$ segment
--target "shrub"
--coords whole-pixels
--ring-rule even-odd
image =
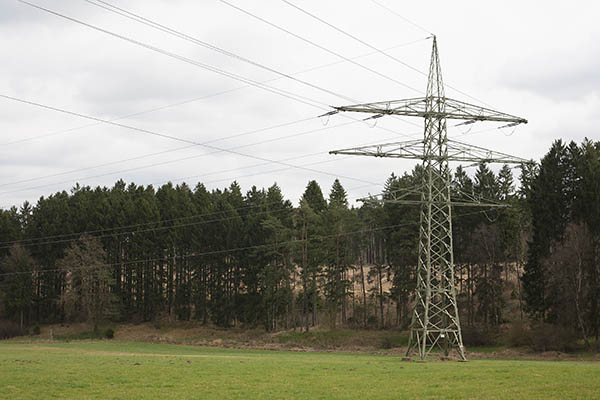
[[[463,344],[466,346],[485,346],[494,345],[496,341],[495,338],[495,331],[488,327],[481,325],[473,325],[471,326],[466,326],[462,327],[462,332]]]
[[[33,335],[40,335],[41,331],[39,326],[37,325],[33,327],[32,332]]]
[[[107,328],[105,332],[105,338],[109,339],[113,339],[114,337],[114,330],[111,328]]]
[[[379,324],[379,322],[377,316],[373,315],[369,315],[367,319],[367,327],[371,329],[377,329]]]
[[[543,323],[539,323],[534,326],[531,333],[531,343],[533,351],[571,351],[575,350],[576,340],[576,334],[572,329],[565,327]]]
[[[531,332],[523,322],[519,321],[514,321],[511,325],[507,335],[508,344],[513,347],[532,346],[532,337]]]
[[[25,331],[19,327],[19,325],[11,321],[0,320],[0,339],[6,339],[18,336],[22,336],[25,335]]]
[[[393,337],[389,336],[385,336],[381,341],[380,346],[383,349],[391,349],[393,346],[394,348],[394,342]]]

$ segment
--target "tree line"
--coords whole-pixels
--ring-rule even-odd
[[[297,328],[307,330],[316,325],[360,327],[407,327],[410,321],[419,227],[419,206],[391,203],[350,206],[344,186],[337,179],[325,195],[317,182],[311,179],[297,207],[285,198],[277,183],[266,189],[252,187],[245,195],[236,181],[224,189],[207,190],[204,185],[139,186],[118,180],[112,188],[80,186],[39,199],[34,206],[28,203],[0,212],[0,318],[26,325],[71,321],[89,321],[96,326],[103,321],[148,321],[165,317],[221,326],[263,327],[268,330]],[[461,321],[468,335],[468,328],[493,329],[518,320],[540,321],[573,330],[582,339],[598,338],[598,318],[600,227],[600,143],[586,140],[579,145],[558,140],[538,164],[520,166],[517,187],[513,169],[505,165],[496,173],[483,163],[471,173],[461,166],[452,171],[452,191],[454,200],[481,199],[511,205],[505,208],[453,207],[452,215],[457,291]],[[390,176],[385,183],[383,199],[421,184],[423,171],[419,165],[409,173]]]

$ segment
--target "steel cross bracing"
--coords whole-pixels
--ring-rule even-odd
[[[520,158],[447,139],[447,118],[470,121],[491,121],[504,122],[511,126],[528,122],[522,118],[451,99],[445,97],[437,45],[437,40],[434,36],[426,97],[421,98],[336,107],[332,113],[343,111],[361,112],[374,114],[368,119],[391,115],[415,116],[424,118],[424,139],[332,151],[331,154],[343,154],[412,159],[422,160],[424,173],[422,184],[417,187],[387,195],[385,199],[373,197],[362,201],[390,202],[421,205],[419,239],[415,299],[407,357],[416,349],[421,360],[425,359],[433,349],[440,348],[447,357],[451,349],[456,350],[460,359],[465,360],[458,310],[456,301],[451,214],[453,205],[500,206],[495,203],[467,196],[467,200],[452,201],[449,162],[524,163],[529,161]],[[420,200],[409,199],[410,195],[420,194]]]

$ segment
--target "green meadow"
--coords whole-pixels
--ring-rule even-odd
[[[399,356],[311,352],[265,351],[114,341],[84,341],[66,343],[30,344],[10,343],[0,344],[0,397],[7,399],[237,399],[297,398],[310,399],[473,398],[523,398],[529,399],[600,398],[600,363],[588,362],[477,360],[465,363],[432,361],[423,363],[402,361]]]

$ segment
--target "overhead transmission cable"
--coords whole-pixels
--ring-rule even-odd
[[[280,76],[291,80],[350,102],[361,103],[361,101],[352,98],[324,88],[301,79],[296,78],[291,74],[285,73],[255,61],[231,52],[176,30],[132,12],[116,6],[106,1],[100,0],[82,0],[88,3],[132,20],[182,39],[211,50],[257,67]],[[396,118],[408,124],[414,125],[414,123],[400,118]],[[351,58],[344,59],[352,62]]]
[[[196,253],[187,254],[175,256],[133,260],[120,262],[90,265],[74,268],[77,270],[81,270],[104,267],[119,266],[135,264],[143,262],[150,262],[167,261],[175,259],[183,259],[211,255],[222,254],[230,252],[244,251],[256,249],[272,247],[272,243],[257,245],[232,248]],[[278,245],[301,243],[305,241],[315,241],[342,236],[347,236],[364,233],[380,231],[404,226],[419,225],[418,221],[411,222],[384,226],[375,228],[363,229],[352,231],[344,232],[328,235],[315,235],[305,239],[297,239],[279,242]],[[0,276],[11,276],[27,274],[54,272],[60,272],[64,270],[56,268],[54,269],[44,269],[37,271],[21,271],[0,273]],[[455,218],[487,212],[484,210],[480,210],[456,215]]]
[[[415,27],[420,30],[431,35],[433,35],[433,33],[429,30],[420,25],[404,16],[395,11],[389,7],[376,0],[369,0],[372,2],[382,8],[395,15],[414,27]]]
[[[161,165],[165,165],[185,160],[194,159],[218,153],[221,151],[213,151],[213,152],[171,160],[163,162],[114,171],[96,175],[76,178],[65,181],[55,182],[47,184],[1,192],[0,195],[21,192],[89,179],[107,176],[149,168]],[[326,129],[337,128],[356,123],[357,121],[350,121],[348,123],[320,128],[302,132],[238,146],[230,149],[237,149],[287,139],[321,131]],[[237,170],[263,166],[271,164],[271,161],[227,170],[214,171],[209,173],[168,180],[175,181],[208,176]],[[294,167],[287,167],[278,169],[248,174],[231,178],[224,178],[203,182],[204,183],[213,183],[228,180],[285,171],[292,169]],[[19,181],[13,183],[27,182],[38,179],[66,174],[83,170],[91,169],[95,167],[89,167],[62,173]],[[287,158],[279,161],[290,161],[327,153],[319,152]],[[299,165],[303,167],[311,166],[345,159],[345,157],[336,157],[334,159]],[[257,130],[230,136],[234,137],[251,133]],[[472,134],[489,131],[489,129],[472,132]],[[175,149],[153,154],[159,154],[177,150],[179,149]],[[203,143],[209,143],[225,139],[223,138]],[[259,129],[258,131],[274,128],[272,127]],[[369,184],[375,186],[380,185],[375,183],[371,182]],[[193,147],[197,145],[185,146],[187,147]],[[143,158],[143,156],[131,159]],[[110,165],[115,163],[107,163],[106,165]],[[289,125],[289,123],[279,125]],[[156,183],[166,183],[163,181]],[[0,185],[1,186],[9,185],[8,184]]]
[[[103,32],[132,42],[133,43],[138,44],[153,50],[161,52],[164,54],[172,56],[175,54],[166,52],[152,46],[146,45],[142,43],[108,31],[101,28],[96,27],[81,21],[75,20],[75,19],[42,7],[36,5],[22,0],[17,0],[22,3],[52,14],[65,18],[74,22],[80,23],[91,28],[99,30]],[[195,62],[184,57],[175,57],[183,60],[194,63]],[[294,99],[299,100],[294,97],[286,96]],[[282,93],[277,92],[278,95]]]
[[[189,227],[231,220],[239,218],[239,214],[212,219],[174,225],[156,226],[150,228],[104,233],[107,231],[115,231],[121,229],[128,229],[179,221],[188,220],[216,214],[226,214],[231,211],[239,211],[254,208],[260,208],[275,204],[281,204],[278,202],[266,203],[235,208],[223,211],[217,211],[186,217],[164,220],[151,221],[143,223],[98,230],[90,230],[58,235],[46,236],[21,240],[0,242],[0,249],[9,249],[11,245],[18,244],[24,247],[40,246],[42,245],[66,243],[78,241],[82,235],[88,235],[100,233],[100,235],[93,235],[97,239],[120,236],[131,234],[137,234]],[[292,211],[294,209],[286,206],[282,208],[266,210],[252,213],[251,215],[257,215],[282,212],[287,211]],[[350,192],[360,187],[346,189]]]
[[[93,236],[99,239],[109,237],[116,237],[131,234],[141,234],[151,232],[157,232],[172,229],[176,229],[224,221],[239,218],[239,214],[234,216],[231,216],[204,221],[199,221],[170,226],[168,225],[130,231],[115,232]],[[53,244],[67,243],[79,240],[79,238],[73,238],[69,239],[63,239],[47,241],[35,242],[36,243],[20,244],[24,247],[39,246]],[[281,212],[290,209],[288,208],[283,208],[279,209],[258,212],[251,215],[256,215]],[[1,247],[0,250],[12,247],[6,245]],[[84,232],[79,234],[82,235],[87,234]],[[158,221],[154,223],[161,223]],[[14,244],[19,242],[12,242]],[[76,234],[70,234],[71,236]]]
[[[239,211],[254,208],[269,206],[275,204],[279,204],[279,202],[269,202],[271,203],[259,204],[254,204],[241,207],[233,208],[227,211],[219,210],[221,211],[214,211],[183,217],[152,221],[144,223],[125,225],[101,229],[81,231],[77,232],[62,234],[44,236],[35,238],[7,241],[0,242],[0,246],[4,246],[12,244],[24,244],[41,240],[47,240],[61,238],[65,238],[71,236],[81,236],[86,234],[90,235],[98,233],[105,233],[109,231],[116,231],[122,229],[127,229],[151,225],[183,221],[208,216],[212,215],[223,214],[229,211]],[[118,234],[119,232],[113,232],[114,234]],[[128,232],[136,232],[136,230]]]
[[[120,123],[59,108],[11,96],[0,94],[0,98],[3,98],[58,112],[82,118],[104,123],[105,124],[123,128],[144,134],[195,145],[205,147],[209,149],[241,156],[267,162],[278,164],[311,172],[331,176],[367,183],[372,183],[363,180],[332,173],[294,165],[284,162],[273,160],[267,158],[244,153],[235,150],[231,150],[208,144],[198,142],[164,133],[159,132]]]
[[[109,230],[115,230],[147,225],[157,223],[161,223],[194,218],[209,215],[213,215],[224,211],[217,211],[213,212],[187,217],[164,220],[140,224],[129,225],[118,227],[107,228],[102,230],[86,231],[68,234],[51,236],[47,236],[43,238],[49,239],[58,237],[78,235],[103,232]],[[176,180],[180,180],[219,173],[235,171],[235,170],[252,168],[258,166],[268,165],[271,163],[262,163],[253,165],[236,168],[228,170],[221,170],[205,174],[175,179]],[[319,152],[287,158],[280,161],[289,161],[301,158],[310,157],[316,155],[327,154],[327,152]],[[34,240],[38,240],[41,238],[34,238],[15,241],[0,242],[0,245],[25,242]],[[352,157],[349,156],[347,157],[338,157],[329,159],[323,162],[335,162]],[[261,207],[270,203],[253,206],[246,206],[234,209],[232,210],[240,210],[255,207]],[[347,191],[351,191],[363,187],[363,186],[348,188]],[[368,186],[382,186],[381,184],[375,183],[369,183]],[[373,143],[362,143],[358,145],[367,145]],[[238,176],[233,178],[235,180],[242,176]],[[266,172],[275,172],[271,170]]]
[[[294,100],[309,106],[318,108],[322,110],[327,110],[328,108],[315,104],[315,101],[304,96],[295,94],[285,90],[273,87],[228,71],[192,59],[131,38],[105,29],[43,7],[23,0],[16,0],[16,1],[37,9],[68,20],[125,41],[172,58],[210,71],[251,85],[281,96]]]
[[[248,84],[210,94],[165,105],[129,114],[111,118],[112,122],[164,110],[199,101],[245,89],[253,86]],[[0,143],[0,147],[21,143],[71,132],[90,127],[101,125],[101,123],[90,123],[41,135],[15,140],[10,142]],[[330,63],[322,64],[304,69],[290,74],[291,75],[298,75],[333,66],[347,62],[344,60],[339,60]],[[427,39],[424,38],[395,45],[384,49],[386,51],[414,44]],[[358,59],[377,54],[377,52],[368,52],[351,58]],[[280,76],[278,77],[262,81],[259,83],[268,83],[282,79],[284,78]]]
[[[72,170],[59,173],[9,182],[4,183],[0,183],[0,187],[24,183],[47,178],[71,174],[72,173],[113,165],[125,162],[132,161],[187,149],[199,146],[197,145],[187,145],[185,146],[158,152],[151,153],[139,156],[96,165]],[[304,122],[318,118],[319,117],[310,117],[279,124],[231,135],[203,142],[204,144],[208,144],[221,141],[245,136],[261,132],[263,132]],[[197,156],[199,157],[213,153],[207,153]],[[286,136],[283,138],[293,137],[293,136]],[[96,123],[93,125],[100,124],[102,123]],[[111,121],[115,121],[115,119],[111,119]]]
[[[197,155],[194,155],[181,158],[129,168],[95,175],[81,178],[78,179],[90,179],[113,175],[125,172],[130,172],[154,167],[167,165],[188,160],[196,159],[224,152],[226,150],[217,150]],[[229,150],[235,150],[288,139],[302,136],[330,129],[346,126],[357,123],[359,121],[350,121],[345,123],[336,125],[332,125],[310,130],[260,141],[236,146],[226,149]],[[31,190],[41,188],[50,187],[56,185],[73,182],[73,178],[65,181],[55,182],[47,184],[1,192],[0,195],[3,195]],[[206,144],[215,141],[210,141],[208,142],[204,142],[201,144]]]
[[[406,84],[380,72],[357,62],[343,55],[317,43],[301,36],[289,30],[267,20],[248,11],[225,0],[217,0],[222,3],[243,13],[272,27],[311,45],[342,59],[385,79],[389,80],[397,84],[423,95],[423,91]]]
[[[142,24],[195,44],[219,53],[265,70],[272,73],[334,96],[350,101],[355,102],[356,100],[351,98],[295,77],[291,75],[277,70],[255,61],[231,52],[174,29],[166,26],[137,14],[111,4],[105,1],[99,0],[95,1],[91,0],[82,0],[88,3]]]
[[[195,147],[197,145],[190,145],[164,151],[151,153],[139,156],[72,170],[44,176],[31,178],[0,184],[0,187],[10,185],[24,183],[51,177],[66,175],[76,172],[98,168],[141,159]],[[250,87],[253,85],[246,85],[208,95],[186,100],[147,110],[125,115],[110,119],[110,121],[116,121],[178,106],[228,93]],[[36,139],[43,138],[103,124],[100,122],[96,122],[51,133],[0,144],[2,146],[26,142]],[[246,132],[217,139],[214,141],[219,141],[261,132],[310,120],[319,117],[311,117]],[[293,75],[300,74],[327,67],[345,62],[343,59],[335,62],[312,67],[292,74]],[[390,47],[395,48],[416,43],[425,39],[421,39]],[[375,54],[377,52],[369,52],[353,58],[360,58]],[[266,83],[277,80],[282,79],[282,77],[278,77],[260,83]],[[205,143],[211,143],[211,141]]]
[[[49,9],[29,2],[24,0],[16,0],[19,2],[34,8],[87,27],[150,50],[210,71],[251,85],[267,91],[324,111],[328,111],[331,109],[329,105],[316,100],[265,84],[255,80],[248,78],[242,76],[189,58],[134,39],[105,29]],[[344,118],[355,120],[358,119],[345,115]],[[416,125],[409,121],[403,121],[408,124]],[[381,127],[380,129],[394,131]]]
[[[74,173],[136,160],[173,152],[198,146],[196,145],[188,145],[183,147],[152,153],[130,158],[67,171],[59,173],[25,179],[17,181],[8,182],[0,184],[0,187],[25,183],[48,178],[67,175]],[[211,152],[182,158],[125,169],[118,170],[92,176],[75,178],[67,181],[55,182],[50,184],[18,189],[10,191],[0,192],[0,195],[4,194],[27,191],[33,189],[42,188],[64,183],[113,175],[125,172],[129,172],[159,166],[215,154],[217,152]],[[256,145],[300,136],[328,129],[337,128],[356,123],[357,121],[352,121],[347,123],[302,132],[248,144],[232,148],[234,149]],[[302,122],[316,118],[317,117],[311,117],[268,127],[262,128],[204,142],[202,143],[211,143],[265,131]],[[300,158],[305,158],[309,156],[324,154],[323,152],[318,152],[296,157],[287,158],[282,161],[288,161]],[[465,133],[461,132],[461,135],[471,135],[498,129],[496,128],[491,128]],[[228,172],[242,168],[238,168],[224,171],[217,171],[206,174],[191,176],[192,177],[204,176],[216,174],[224,172]],[[267,165],[271,163],[260,163],[243,168],[248,168]],[[187,178],[175,178],[174,181],[185,179]],[[338,160],[345,159],[338,157],[334,160]],[[408,135],[420,134],[416,132]],[[275,171],[280,173],[281,169]]]
[[[420,74],[424,76],[429,76],[426,72],[420,70],[380,49],[349,33],[338,27],[311,13],[296,5],[288,0],[280,0],[283,2],[316,20],[349,37],[368,47],[377,51],[381,54]],[[446,82],[444,85],[466,96],[483,104],[491,107],[490,105],[477,98],[474,97],[451,85]],[[223,1],[225,0],[218,0]]]
[[[415,67],[393,56],[353,35],[330,23],[312,13],[309,12],[302,8],[287,0],[281,0],[281,1],[295,9],[316,20],[322,23],[352,39],[387,57],[416,72],[425,76],[429,76],[427,74]]]
[[[411,20],[400,14],[389,7],[386,6],[375,0],[370,0],[370,1],[391,13],[399,18],[412,25],[426,32],[430,32],[430,31],[422,27]],[[476,97],[473,96],[445,82],[445,86],[450,88],[457,92],[474,100],[489,107],[494,108],[493,106]],[[382,54],[387,54],[386,52],[382,52]]]
[[[27,2],[26,1],[18,0],[25,4],[32,6],[59,16],[72,20],[72,21],[82,23],[87,26],[91,27],[95,29],[99,29],[104,32],[107,33],[111,34],[112,33],[107,31],[100,28],[94,27],[89,24],[84,23],[80,21],[75,20],[69,17],[67,17],[61,14],[56,13],[52,11],[35,5]],[[123,36],[117,34],[117,36],[126,39],[128,38],[122,37]],[[133,41],[140,45],[141,43],[142,42]]]
[[[241,247],[195,253],[175,256],[133,260],[114,263],[99,264],[77,267],[76,270],[82,270],[94,268],[105,267],[129,265],[144,262],[150,262],[167,261],[175,259],[181,259],[226,253],[238,251],[244,251],[268,247],[272,247],[274,243],[265,244]],[[338,233],[330,235],[324,235],[312,236],[306,239],[296,239],[279,242],[278,245],[301,243],[305,241],[312,241],[321,240],[329,238],[369,232],[378,231],[404,226],[412,225],[415,223],[404,223],[400,224],[390,225],[376,228],[364,229],[354,231]],[[0,276],[10,276],[26,274],[31,274],[35,272],[40,272],[44,273],[51,272],[59,272],[63,269],[55,268],[57,269],[45,269],[38,271],[20,271],[0,273]]]

